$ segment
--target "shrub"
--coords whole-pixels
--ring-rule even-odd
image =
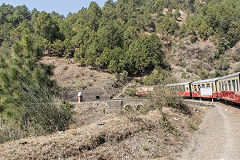
[[[192,73],[192,71],[189,67],[188,69],[187,67],[186,72]]]
[[[187,78],[187,75],[185,71],[182,71],[181,74],[182,79],[183,78]]]
[[[196,125],[191,121],[188,122],[188,127],[194,130],[194,131],[198,130],[198,126]]]
[[[220,58],[219,60],[215,61],[215,68],[219,70],[227,70],[230,66],[230,65],[227,60],[228,59]]]
[[[27,136],[42,135],[50,133],[57,131],[62,131],[67,129],[72,122],[72,115],[73,113],[71,109],[72,105],[69,103],[64,101],[60,102],[54,98],[54,94],[50,93],[48,89],[44,87],[36,86],[35,87],[36,90],[33,90],[28,87],[22,88],[18,88],[21,94],[24,98],[24,104],[17,115],[11,116],[12,110],[6,110],[3,115],[2,119],[3,119],[1,126],[2,126],[2,130],[0,130],[0,144],[6,141],[11,140],[22,138]]]
[[[209,77],[209,73],[205,70],[197,70],[197,74],[201,79],[205,79]]]
[[[143,83],[146,85],[155,85],[160,83],[164,83],[163,82],[168,80],[169,76],[169,73],[167,71],[163,70],[154,69],[150,75],[145,77],[143,80]]]
[[[136,89],[134,88],[128,88],[126,92],[128,96],[133,97],[137,96],[136,95]]]
[[[191,110],[189,108],[184,102],[182,97],[170,91],[162,86],[158,88],[151,94],[150,99],[150,101],[158,108],[159,108],[162,113],[162,107],[167,107],[176,109],[185,114],[191,114]]]
[[[197,37],[192,35],[191,37],[190,35],[190,39],[191,43],[195,43],[198,39]]]

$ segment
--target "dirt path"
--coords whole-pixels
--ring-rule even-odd
[[[236,108],[219,103],[215,103],[215,107],[211,108],[207,113],[198,131],[193,135],[191,140],[190,140],[189,144],[183,151],[180,159],[188,160],[193,159],[197,160],[222,159],[227,160],[240,159],[240,108]]]

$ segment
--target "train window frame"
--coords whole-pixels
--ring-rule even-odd
[[[200,85],[200,83],[197,88],[198,90],[199,92],[201,87]]]
[[[194,85],[194,91],[197,91],[197,85]]]
[[[228,91],[232,91],[232,87],[231,80],[228,80]]]
[[[224,81],[225,89],[224,87],[225,90],[223,91],[228,91],[228,86],[227,81]]]
[[[225,83],[226,82],[222,81],[222,91],[225,91]]]
[[[212,84],[212,91],[214,91],[214,83],[210,83]]]
[[[210,83],[207,83],[206,86],[208,88],[210,88]]]
[[[232,91],[236,92],[236,84],[235,79],[232,79]]]
[[[239,92],[239,79],[236,80],[237,88],[237,92]]]
[[[207,86],[204,84],[202,84],[202,88],[205,88]]]

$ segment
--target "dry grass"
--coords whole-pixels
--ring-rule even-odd
[[[41,63],[49,65],[53,65],[55,67],[53,71],[54,73],[53,77],[52,78],[56,80],[59,86],[66,88],[70,90],[77,91],[81,90],[82,87],[89,87],[93,86],[99,88],[101,88],[109,92],[116,92],[117,90],[112,87],[113,83],[113,76],[110,74],[105,72],[101,72],[96,70],[91,69],[91,67],[81,67],[76,64],[72,58],[71,63],[66,59],[62,58],[52,57],[46,56],[42,58]]]
[[[188,121],[194,121],[199,118],[194,115],[200,115],[201,119],[203,115],[203,109],[198,109],[196,113],[191,116],[189,115],[184,115],[175,109],[169,108],[163,108],[163,112],[167,115],[169,125],[164,124],[159,110],[152,110],[146,114],[132,113],[126,113],[119,115],[105,116],[110,113],[101,114],[101,117],[94,108],[92,109],[96,111],[88,112],[88,113],[94,120],[89,123],[75,125],[79,128],[69,130],[63,133],[46,136],[29,138],[11,142],[0,145],[1,150],[0,159],[66,159],[64,158],[73,159],[151,159],[169,159],[174,158],[180,152],[185,140],[193,131],[188,125]],[[105,125],[98,125],[97,121],[103,121]],[[170,124],[174,129],[169,131],[168,127]],[[28,142],[25,144],[18,144],[21,142]],[[192,106],[191,109],[198,107],[196,106]],[[100,117],[96,118],[98,114]]]
[[[185,38],[181,40],[174,45],[170,54],[167,55],[168,62],[171,64],[173,76],[175,78],[182,82],[187,81],[191,81],[200,77],[197,76],[197,70],[206,70],[210,73],[212,74],[215,72],[214,67],[213,58],[214,60],[214,52],[216,48],[212,42],[208,41],[197,41],[196,43],[192,44]],[[192,73],[190,73],[186,72],[187,67],[188,68],[192,69]],[[182,70],[187,73],[185,77],[182,77],[181,72],[182,74]]]

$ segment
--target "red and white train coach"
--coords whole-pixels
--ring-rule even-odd
[[[231,101],[236,103],[240,103],[240,91],[239,82],[240,72],[238,73],[237,73],[225,76],[218,79],[218,85],[217,89],[219,98],[224,100]]]
[[[192,97],[196,97],[209,98],[216,98],[218,97],[217,88],[216,90],[217,86],[217,82],[219,78],[215,78],[211,79],[203,80],[192,82],[191,85]],[[212,88],[212,96],[204,96],[204,97],[200,95],[200,89],[203,88]]]
[[[182,96],[185,97],[191,97],[191,82],[185,82],[183,83],[169,84],[164,87],[166,87],[177,93],[177,94]]]

